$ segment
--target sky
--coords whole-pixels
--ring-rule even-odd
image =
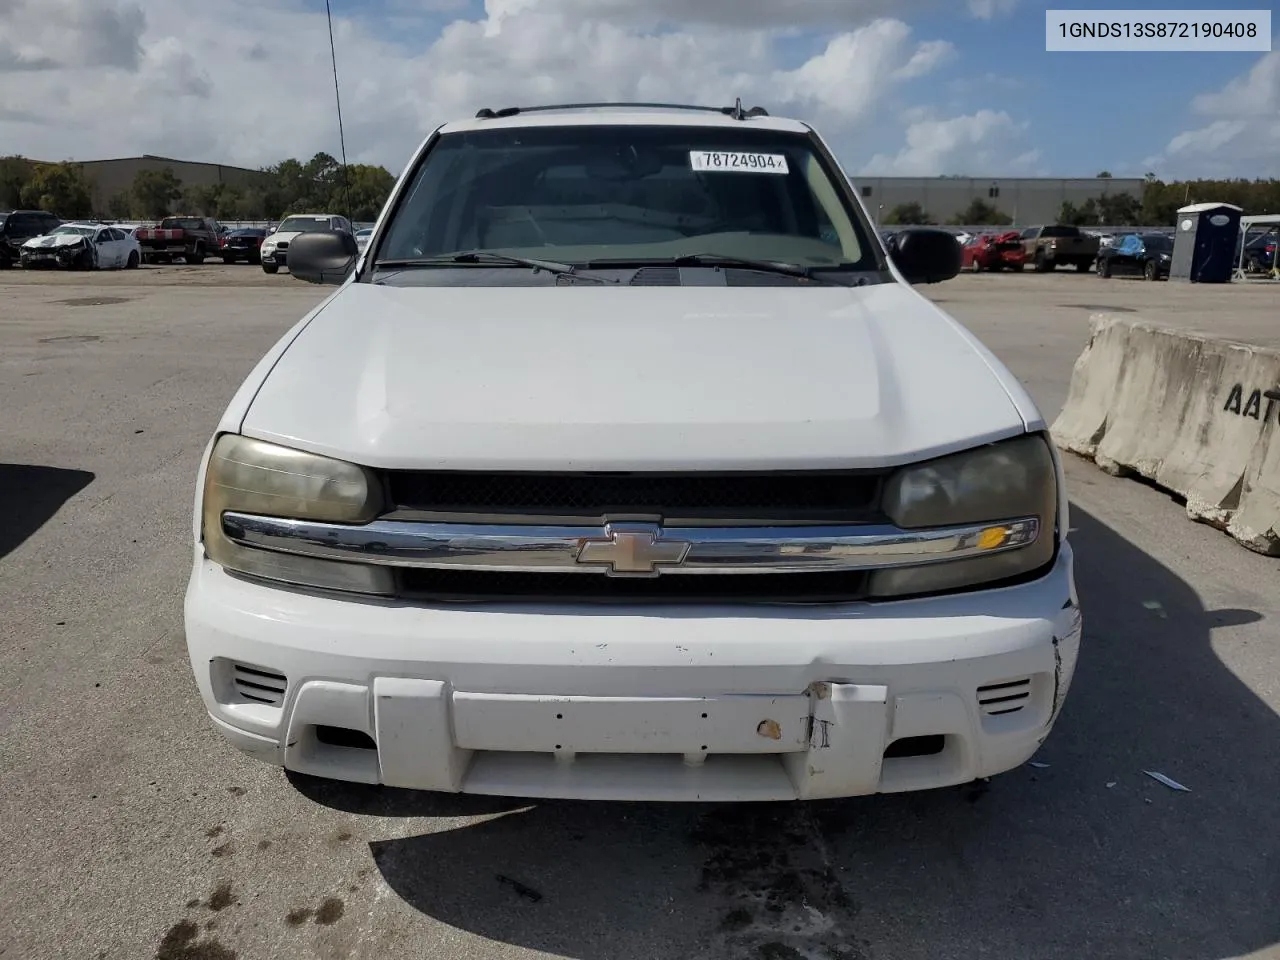
[[[1156,174],[1162,178],[1280,176],[1280,44],[1273,53],[1046,53],[1045,5],[1023,0],[331,0],[348,160],[381,164],[397,174],[435,126],[491,106],[604,99],[758,105],[814,124],[851,175],[1072,176]],[[324,0],[0,0],[0,155],[15,153],[43,160],[88,160],[149,154],[251,167],[340,150]],[[1053,9],[1215,7],[1215,3],[1056,0]],[[1242,0],[1229,6],[1268,8],[1268,2]]]

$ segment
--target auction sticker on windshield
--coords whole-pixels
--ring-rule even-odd
[[[788,174],[787,159],[785,155],[736,152],[690,151],[691,167],[694,171],[745,172]]]

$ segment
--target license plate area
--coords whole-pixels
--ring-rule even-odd
[[[526,695],[453,692],[454,739],[458,748],[485,751],[556,753],[771,754],[802,752],[809,748],[810,700],[807,696],[736,695],[701,698],[647,698]]]

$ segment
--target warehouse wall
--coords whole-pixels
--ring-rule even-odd
[[[943,178],[855,177],[853,181],[872,218],[877,219],[887,215],[896,205],[915,202],[942,223],[964,210],[976,198],[995,206],[1021,225],[1055,222],[1064,199],[1078,205],[1091,198],[1099,199],[1106,194],[1128,193],[1140,200],[1144,182],[1140,179],[1103,178],[1054,179],[1050,178]]]

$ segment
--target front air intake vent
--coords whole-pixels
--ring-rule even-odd
[[[232,666],[232,682],[235,692],[246,701],[279,707],[283,704],[287,687],[287,677],[277,673],[237,663]]]
[[[1031,681],[1029,677],[1019,680],[1005,682],[979,687],[977,691],[977,699],[982,712],[989,717],[1015,713],[1023,709],[1029,700],[1031,692]]]
[[[629,285],[636,286],[681,286],[681,278],[679,268],[672,266],[656,266],[643,268],[637,271],[629,281]]]

